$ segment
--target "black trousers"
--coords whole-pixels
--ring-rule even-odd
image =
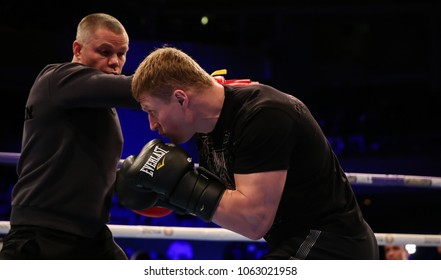
[[[269,253],[263,256],[262,259],[273,260],[289,260],[287,259],[298,260],[379,260],[379,249],[376,238],[374,233],[368,224],[364,222],[364,231],[356,236],[349,236],[316,230],[310,230],[302,235],[288,238],[271,248]]]
[[[106,226],[93,238],[87,238],[56,230],[35,226],[11,226],[10,230],[3,240],[3,246],[0,255],[0,259],[7,260],[128,260],[127,256],[123,250],[116,244],[110,229]]]

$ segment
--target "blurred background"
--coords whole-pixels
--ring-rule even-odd
[[[130,37],[130,48],[124,74],[132,74],[145,56],[156,47],[168,44],[182,49],[193,57],[210,73],[219,69],[228,69],[227,79],[247,78],[271,85],[300,98],[309,106],[334,148],[346,172],[441,176],[441,3],[436,1],[359,1],[355,4],[348,1],[263,1],[221,1],[217,2],[162,0],[143,1],[125,0],[56,2],[50,5],[44,1],[13,1],[2,0],[0,6],[0,29],[1,43],[0,84],[2,88],[0,118],[0,152],[19,152],[27,94],[38,72],[48,63],[72,61],[72,46],[78,22],[87,14],[94,12],[106,12],[116,17],[125,25]],[[441,233],[441,189],[426,187],[353,186],[367,221],[375,232],[437,234]],[[257,258],[267,249],[263,243],[184,241],[121,239],[119,241],[133,258],[184,258],[207,259]],[[138,152],[147,141],[158,136],[149,131],[147,115],[142,112],[118,109],[125,138],[124,157]],[[172,214],[162,218],[145,218],[119,207],[115,200],[111,224],[216,227],[216,225],[204,223],[193,217],[183,217]],[[17,178],[14,165],[0,164],[0,220],[9,220],[10,192]],[[432,248],[418,248],[413,258],[430,259],[439,257]],[[183,146],[195,157],[192,142]]]

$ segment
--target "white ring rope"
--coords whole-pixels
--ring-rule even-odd
[[[346,173],[347,177],[351,184],[358,185],[370,185],[393,186],[398,186],[421,187],[441,187],[441,177],[422,176],[410,175],[383,174],[376,174],[354,173]]]
[[[384,174],[351,173],[346,173],[347,177],[351,184],[358,185],[370,185],[393,186],[398,186],[421,187],[432,187],[441,188],[441,177],[422,176],[410,175]],[[0,163],[11,164],[16,164],[20,156],[20,153],[0,152]],[[119,164],[122,164],[123,160],[121,158]]]
[[[230,241],[253,242],[257,242],[243,236],[223,228],[179,227],[153,226],[144,226],[139,225],[135,226],[108,224],[109,227],[115,238],[132,238],[155,239],[189,240],[204,241]],[[399,245],[414,244],[417,246],[432,247],[441,246],[441,235],[413,234],[385,233],[375,233],[379,245]],[[0,221],[0,234],[6,234],[10,228],[10,223],[7,221]],[[261,239],[256,241],[258,242],[265,242]]]

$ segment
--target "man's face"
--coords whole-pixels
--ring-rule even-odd
[[[168,138],[175,143],[183,143],[188,141],[194,134],[191,121],[188,117],[191,112],[189,111],[187,106],[183,105],[173,96],[170,98],[170,102],[166,102],[158,98],[153,97],[146,94],[140,94],[140,104],[143,110],[148,114],[150,129],[153,131],[157,130],[160,135]]]
[[[384,247],[385,253],[385,258],[388,260],[401,260],[408,259],[408,254],[406,250],[403,246],[392,245],[388,245]]]
[[[76,58],[79,62],[88,66],[96,68],[110,74],[121,74],[124,65],[126,61],[126,55],[129,49],[127,37],[123,34],[116,34],[104,28],[99,28],[90,41],[85,44],[82,44],[76,41],[74,44],[74,50]]]

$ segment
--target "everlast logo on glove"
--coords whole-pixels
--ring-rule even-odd
[[[152,177],[154,176],[154,173],[155,169],[158,170],[165,165],[164,160],[165,160],[164,155],[168,153],[170,151],[160,148],[159,146],[155,146],[153,151],[152,153],[146,162],[140,170],[140,171],[144,172]],[[162,162],[160,164],[159,161],[163,158]]]
[[[172,143],[165,143],[159,139],[153,139],[145,145],[138,156],[131,155],[124,161],[122,166],[118,173],[116,187],[118,198],[124,205],[132,207],[131,209],[142,210],[157,204],[170,209],[176,209],[181,212],[195,215],[208,222],[212,218],[225,189],[224,185],[217,176],[200,166],[196,170],[192,159],[183,148]]]

